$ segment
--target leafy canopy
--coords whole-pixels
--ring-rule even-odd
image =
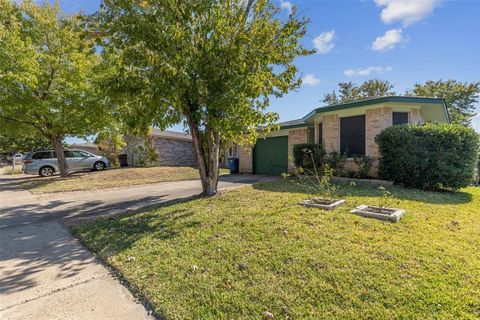
[[[471,118],[476,115],[475,109],[475,105],[478,101],[480,90],[480,82],[464,83],[454,80],[450,80],[444,81],[440,80],[438,81],[428,81],[422,84],[419,83],[415,84],[413,90],[407,91],[407,95],[434,97],[444,98],[447,104],[451,122],[467,126],[471,124]]]
[[[94,44],[87,38],[83,28],[81,18],[77,16],[65,16],[61,14],[58,2],[52,5],[48,4],[38,5],[30,0],[23,1],[20,5],[8,0],[0,0],[0,122],[4,124],[7,122],[19,124],[33,128],[43,135],[46,139],[62,139],[68,135],[84,136],[94,132],[105,125],[106,112],[100,105],[98,87],[95,83],[95,74],[99,72],[99,58],[95,51]]]
[[[277,114],[266,111],[270,94],[278,97],[299,86],[300,80],[296,77],[297,69],[293,62],[294,58],[311,53],[298,42],[305,33],[306,20],[297,20],[293,14],[284,22],[275,16],[279,10],[268,1],[220,1],[200,0],[126,1],[108,0],[105,4],[95,27],[101,30],[104,36],[105,58],[110,61],[112,81],[107,84],[116,97],[124,99],[123,112],[131,126],[147,126],[153,124],[162,128],[191,118],[201,131],[208,128],[218,133],[222,141],[253,142],[256,135],[256,125],[272,125],[278,118]]]
[[[339,87],[338,92],[333,91],[324,95],[322,102],[331,105],[345,103],[357,100],[375,97],[379,97],[391,95],[395,95],[395,91],[393,91],[393,85],[389,81],[377,79],[371,79],[366,81],[362,84],[358,85],[352,82],[343,82],[338,84]]]

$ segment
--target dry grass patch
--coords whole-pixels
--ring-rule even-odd
[[[112,169],[99,172],[85,172],[75,173],[65,178],[58,176],[47,178],[36,177],[28,180],[21,183],[22,187],[34,193],[53,193],[71,191],[78,191],[122,187],[164,182],[197,179],[199,178],[198,169],[191,167],[173,167],[163,166],[161,167],[135,168],[128,168]],[[221,173],[225,174],[229,171],[222,168]]]

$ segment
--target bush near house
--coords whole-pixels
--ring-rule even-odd
[[[298,167],[309,170],[313,170],[314,166],[321,171],[325,163],[326,152],[322,144],[315,144],[308,143],[304,144],[297,144],[293,146],[293,158],[295,166]]]
[[[376,137],[376,141],[379,146],[381,157],[379,167],[379,173],[380,177],[408,187],[413,187],[428,190],[457,190],[462,187],[468,186],[473,180],[475,167],[479,146],[479,136],[474,130],[460,125],[442,124],[427,124],[423,126],[409,125],[393,126],[385,129]]]

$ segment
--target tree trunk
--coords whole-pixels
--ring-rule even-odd
[[[202,142],[202,137],[197,123],[193,120],[191,116],[187,115],[187,120],[190,128],[194,150],[199,169],[200,178],[202,186],[202,195],[207,196],[211,196],[216,194],[218,190],[219,168],[219,161],[220,139],[219,134],[208,128],[206,130],[206,139]]]
[[[56,137],[52,138],[52,144],[53,144],[57,159],[58,163],[59,170],[62,177],[66,177],[69,173],[68,172],[68,165],[65,158],[64,154],[64,150],[62,142],[63,139],[60,137]]]

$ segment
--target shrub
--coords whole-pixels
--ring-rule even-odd
[[[334,175],[337,176],[344,176],[348,173],[345,172],[345,165],[347,158],[347,156],[336,151],[331,151],[326,158],[326,162],[329,166],[331,168],[334,170]]]
[[[323,167],[325,159],[326,154],[322,144],[297,144],[293,146],[293,157],[294,165],[301,168],[311,170],[315,168],[321,171]]]
[[[368,156],[364,155],[363,156],[357,157],[354,158],[354,162],[358,167],[358,171],[354,173],[354,177],[361,179],[364,179],[368,177],[370,169],[372,168],[373,162],[372,158]]]
[[[385,129],[376,137],[376,141],[379,146],[381,156],[379,166],[379,174],[381,178],[394,181],[407,187],[414,187],[427,190],[457,190],[470,184],[473,178],[479,145],[479,136],[474,130],[460,125],[438,124],[427,124],[423,126],[411,125],[393,126]]]

